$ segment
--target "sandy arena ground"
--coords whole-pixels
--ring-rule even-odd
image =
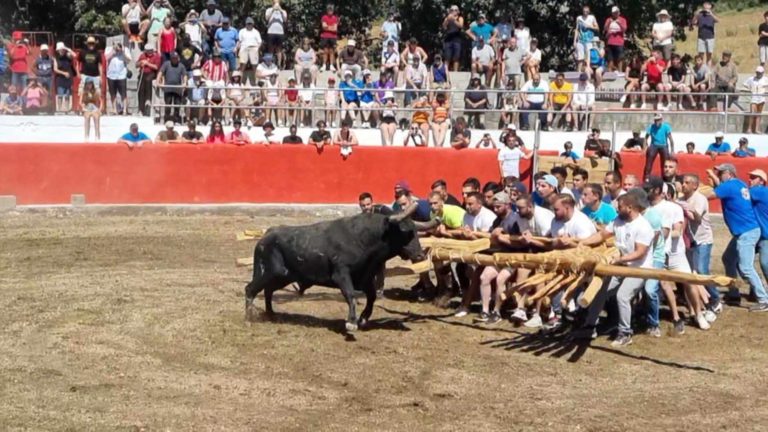
[[[413,278],[388,279],[387,299],[377,302],[372,328],[349,341],[342,333],[346,307],[338,290],[313,288],[302,298],[286,290],[277,294],[277,320],[246,326],[243,320],[243,288],[250,276],[248,269],[234,267],[234,259],[251,255],[253,243],[233,241],[236,230],[282,223],[305,223],[317,217],[282,216],[142,214],[136,216],[57,211],[0,214],[0,393],[0,430],[291,430],[304,431],[369,430],[524,430],[537,431],[766,430],[768,426],[768,386],[766,338],[768,315],[751,315],[743,308],[726,308],[709,333],[688,326],[685,336],[673,337],[667,320],[661,340],[638,335],[633,346],[617,351],[603,337],[589,347],[572,345],[561,339],[542,339],[505,322],[492,329],[472,324],[472,316],[457,320],[446,310],[405,300]],[[713,270],[723,271],[719,261],[727,234],[721,225]]]

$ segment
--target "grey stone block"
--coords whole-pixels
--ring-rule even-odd
[[[0,211],[13,210],[16,206],[17,201],[15,195],[0,195]]]
[[[84,194],[72,194],[71,197],[71,205],[76,207],[80,206],[84,206],[86,203],[86,198]]]

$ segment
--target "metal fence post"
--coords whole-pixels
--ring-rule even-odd
[[[724,104],[724,124],[723,129],[722,127],[724,133],[728,133],[728,117],[729,101],[729,97],[730,95],[726,93],[725,95]]]

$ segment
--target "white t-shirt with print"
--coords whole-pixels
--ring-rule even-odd
[[[653,268],[653,255],[651,245],[653,241],[655,233],[649,222],[643,216],[638,216],[635,220],[628,222],[620,218],[617,218],[606,226],[607,231],[614,234],[616,247],[620,252],[623,257],[636,251],[638,243],[649,247],[647,253],[642,257],[626,263],[628,267],[649,268]]]
[[[524,155],[523,151],[518,147],[512,148],[512,149],[506,146],[499,150],[498,157],[498,161],[501,162],[503,175],[504,177],[513,176],[519,179],[520,175],[520,161]]]

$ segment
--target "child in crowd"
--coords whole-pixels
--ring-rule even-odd
[[[336,127],[336,119],[337,111],[339,108],[339,97],[338,90],[334,90],[336,82],[334,77],[330,76],[328,79],[327,85],[328,89],[325,93],[325,122],[331,126],[329,127]]]

